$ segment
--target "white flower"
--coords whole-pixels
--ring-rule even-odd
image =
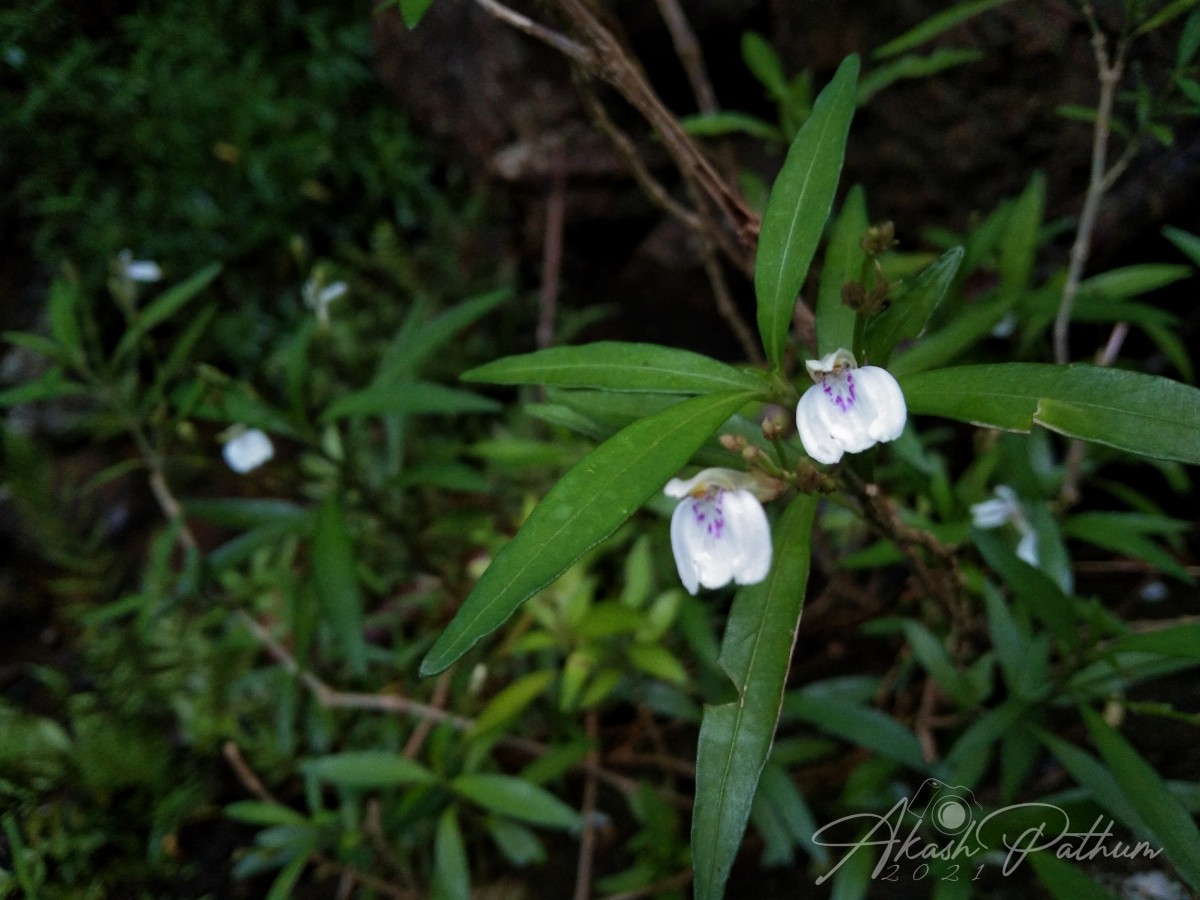
[[[322,287],[316,278],[310,278],[302,288],[302,294],[305,304],[315,312],[318,322],[323,326],[327,326],[329,322],[328,308],[331,303],[347,293],[348,288],[345,282],[338,281]]]
[[[274,454],[273,444],[267,434],[256,428],[247,429],[242,426],[236,426],[230,439],[224,444],[223,451],[224,460],[231,469],[239,474],[245,474],[257,468],[271,459]]]
[[[1013,489],[1005,485],[999,485],[993,490],[996,496],[992,499],[975,504],[970,507],[973,527],[991,530],[1011,523],[1021,535],[1016,550],[1017,557],[1036,568],[1038,562],[1037,533],[1025,515]]]
[[[757,584],[767,576],[772,560],[770,526],[757,494],[758,488],[755,479],[747,474],[723,468],[708,468],[688,480],[672,479],[663,490],[666,495],[680,499],[671,520],[671,541],[679,577],[689,592],[695,596],[699,587],[719,588],[733,581],[740,585]]]
[[[163,274],[159,264],[149,260],[134,260],[130,249],[124,249],[118,254],[117,261],[119,272],[123,279],[129,282],[151,283],[161,280]]]
[[[884,369],[873,366],[858,367],[852,354],[843,348],[820,359],[807,361],[806,366],[815,383],[801,397],[796,412],[799,435],[805,450],[813,459],[826,464],[836,464],[845,452],[855,453],[864,451],[878,442],[892,441],[902,434],[906,420],[906,406],[903,394],[896,380]]]

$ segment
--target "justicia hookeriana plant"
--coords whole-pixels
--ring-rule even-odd
[[[693,352],[651,344],[603,342],[505,358],[465,373],[467,381],[546,385],[563,422],[607,438],[559,479],[489,566],[421,664],[424,675],[442,672],[662,490],[678,500],[670,533],[679,576],[689,591],[741,584],[728,616],[721,662],[739,696],[733,703],[706,707],[699,737],[692,847],[696,897],[719,898],[741,840],[773,737],[808,577],[811,535],[820,493],[844,489],[867,512],[874,445],[897,440],[912,415],[938,416],[1005,431],[1029,432],[1035,424],[1063,435],[1155,458],[1200,463],[1200,390],[1165,378],[1092,366],[1021,363],[945,366],[962,349],[963,333],[982,338],[1014,302],[995,311],[939,310],[965,256],[961,247],[950,250],[905,285],[888,284],[875,261],[891,229],[870,229],[862,190],[850,190],[831,229],[812,315],[816,344],[800,377],[785,369],[796,307],[832,207],[855,105],[859,61],[851,55],[820,94],[788,153],[763,215],[755,266],[758,328],[769,370],[740,368]],[[797,410],[793,436],[774,419],[755,426],[767,406]],[[781,486],[772,504],[763,508],[757,480],[761,476]],[[624,395],[620,403],[599,404],[597,393]],[[700,471],[689,479],[677,476],[699,462]]]

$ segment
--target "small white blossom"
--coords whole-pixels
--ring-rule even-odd
[[[124,249],[118,254],[117,263],[120,276],[128,282],[143,283],[150,283],[159,281],[163,276],[162,270],[158,264],[150,260],[135,260],[132,256],[132,252],[128,249]]]
[[[664,493],[681,501],[676,508],[671,520],[671,541],[679,577],[689,592],[695,596],[699,587],[719,588],[732,581],[741,585],[755,584],[763,580],[770,569],[772,554],[770,526],[759,498],[757,481],[749,474],[721,468],[709,468],[686,480],[674,478],[665,486]]]
[[[815,384],[804,393],[797,406],[796,416],[799,435],[805,450],[813,459],[826,464],[838,463],[844,453],[859,453],[879,442],[893,441],[903,432],[907,413],[903,394],[896,380],[883,368],[872,366],[858,367],[852,354],[843,348],[817,360],[806,361],[806,367]]]
[[[345,282],[338,281],[322,287],[317,279],[311,277],[302,288],[302,294],[305,305],[314,310],[319,324],[326,327],[329,322],[329,316],[328,309],[330,304],[347,293],[348,288]]]
[[[274,454],[274,447],[268,435],[260,429],[255,428],[247,429],[238,425],[223,447],[223,458],[231,469],[239,474],[245,474],[259,467],[271,459]]]
[[[1017,557],[1034,567],[1038,565],[1037,534],[1024,512],[1013,490],[1006,485],[1000,485],[993,489],[996,497],[970,506],[973,527],[984,529],[993,529],[1009,524],[1013,525],[1020,535],[1016,551]]]

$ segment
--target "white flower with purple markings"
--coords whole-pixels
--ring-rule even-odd
[[[671,520],[671,541],[679,577],[689,592],[695,595],[700,587],[719,588],[733,581],[741,586],[763,581],[770,569],[772,554],[770,526],[759,498],[764,489],[754,477],[745,473],[722,468],[709,468],[686,480],[674,478],[665,486],[664,494],[680,499]]]
[[[807,360],[806,367],[815,383],[801,396],[796,413],[799,435],[807,455],[820,462],[834,465],[844,454],[861,452],[880,442],[892,441],[902,434],[906,420],[906,406],[903,394],[896,380],[883,368],[872,366],[858,367],[853,355],[845,349],[840,349],[819,360]]]

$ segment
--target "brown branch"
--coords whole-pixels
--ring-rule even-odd
[[[342,883],[346,883],[347,879],[361,883],[397,900],[417,900],[419,894],[398,887],[343,863],[318,850],[312,854],[311,859],[318,865],[338,872]],[[272,794],[246,762],[237,745],[231,741],[226,741],[222,748],[224,756],[238,778],[249,793],[264,802],[282,806],[287,806]]]
[[[1133,158],[1135,145],[1129,144],[1115,165],[1108,167],[1107,156],[1116,91],[1123,74],[1128,41],[1124,38],[1118,42],[1115,57],[1110,57],[1107,43],[1090,3],[1085,3],[1083,10],[1092,34],[1092,43],[1100,88],[1096,119],[1094,123],[1090,178],[1074,242],[1071,249],[1067,276],[1053,331],[1055,362],[1062,365],[1070,361],[1069,332],[1071,315],[1088,258],[1098,217],[1101,200]],[[1073,440],[1068,447],[1064,468],[1064,477],[1059,497],[1064,506],[1072,505],[1079,500],[1079,487],[1085,452],[1084,442]],[[1117,323],[1106,346],[1097,357],[1097,365],[1110,365],[1116,357],[1127,330],[1126,323]]]
[[[592,875],[596,844],[596,830],[595,816],[598,791],[598,782],[593,772],[588,772],[585,777],[581,813],[583,823],[581,835],[573,900],[590,900]],[[599,767],[599,725],[598,716],[595,710],[589,710],[585,715],[585,728],[589,745],[587,760],[595,767]]]
[[[423,716],[420,720],[403,748],[403,755],[411,759],[415,759],[428,736],[436,724],[430,716]],[[445,671],[438,679],[434,687],[432,697],[432,708],[444,709],[448,697],[451,684],[451,678],[450,671]]]
[[[1115,58],[1110,58],[1106,40],[1095,18],[1090,4],[1084,4],[1084,11],[1091,29],[1093,51],[1097,66],[1100,91],[1093,131],[1090,177],[1069,261],[1068,271],[1053,332],[1055,362],[1065,365],[1071,358],[1068,338],[1071,315],[1088,258],[1102,198],[1113,180],[1108,172],[1107,155],[1116,90],[1123,73],[1126,42],[1120,42]]]
[[[566,209],[566,180],[562,153],[557,151],[552,161],[552,174],[550,190],[547,198],[541,286],[539,294],[539,316],[536,331],[536,345],[539,350],[551,347],[554,342],[557,302],[559,288]]]
[[[958,660],[964,649],[958,637],[967,624],[970,606],[954,551],[925,530],[914,528],[904,523],[893,503],[873,484],[867,484],[851,471],[843,468],[840,473],[842,486],[857,499],[865,520],[876,532],[894,543],[906,559],[917,583],[930,599],[941,601],[946,608],[951,622],[951,656]]]
[[[691,230],[700,233],[704,233],[705,225],[703,217],[676,201],[662,184],[656,180],[645,164],[632,140],[615,124],[596,95],[591,83],[591,78],[586,69],[577,66],[573,68],[575,78],[585,110],[594,123],[607,135],[638,185],[653,203]]]
[[[522,14],[494,0],[476,0],[477,4],[494,17],[531,36],[549,45],[571,59],[585,65],[591,63],[591,52],[583,45],[530,19]]]
[[[708,75],[699,43],[678,0],[657,0],[659,11],[670,33],[676,52],[691,85],[700,112],[712,112],[718,109],[715,93]]]
[[[557,0],[557,4],[591,49],[593,60],[579,62],[592,74],[610,84],[636,109],[657,132],[684,177],[695,182],[717,211],[723,226],[719,232],[734,235],[735,241],[721,240],[722,246],[740,268],[749,273],[753,273],[753,252],[761,222],[759,216],[748,207],[740,194],[730,187],[651,88],[640,69],[631,59],[615,36],[595,15],[585,0]]]
[[[238,616],[244,625],[278,664],[301,681],[325,709],[355,709],[399,714],[446,725],[458,731],[469,732],[475,725],[475,720],[395,694],[376,694],[339,691],[329,686],[313,673],[303,669],[293,655],[258,621],[244,612],[239,612]],[[618,774],[586,759],[572,767],[594,776],[626,797],[634,796],[640,788],[637,781]],[[505,735],[496,744],[538,759],[545,756],[552,748],[531,739]],[[668,801],[680,808],[690,808],[690,799],[671,792],[661,792]]]

